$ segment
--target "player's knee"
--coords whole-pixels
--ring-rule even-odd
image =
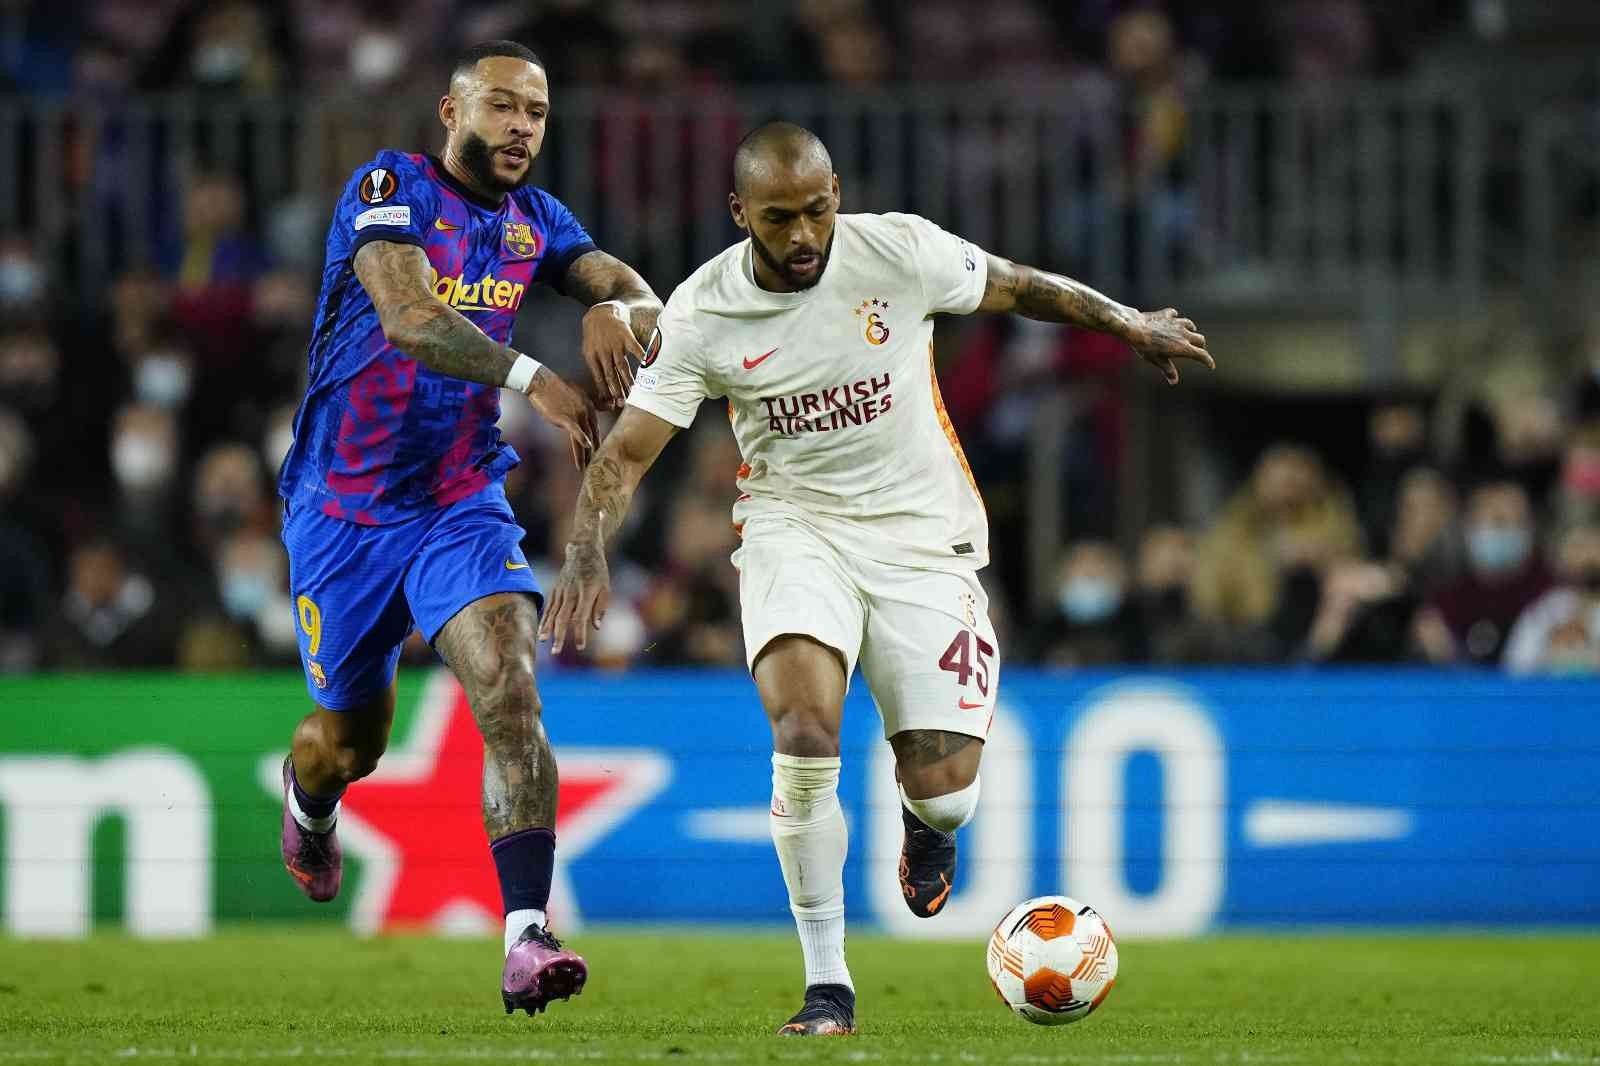
[[[903,788],[909,794],[921,797],[933,797],[957,792],[973,786],[978,778],[978,764],[976,760],[972,761],[951,758],[929,765],[911,767],[902,762],[897,764],[897,774]]]
[[[506,654],[494,649],[485,649],[479,653],[467,674],[466,687],[470,702],[484,714],[515,720],[530,720],[538,717],[542,710],[531,656],[523,654]]]
[[[332,752],[332,763],[335,776],[346,785],[371,775],[376,769],[383,753],[383,747],[348,745],[337,745]]]
[[[818,758],[836,757],[839,753],[839,738],[837,726],[831,721],[838,716],[829,713],[830,709],[804,701],[798,701],[779,709],[772,719],[775,751],[790,755]]]
[[[836,797],[841,762],[838,757],[815,757],[776,753],[772,756],[773,776],[774,813],[778,813],[779,800],[786,809],[780,813],[786,815],[804,814]]]

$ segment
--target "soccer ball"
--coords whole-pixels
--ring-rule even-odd
[[[987,969],[1000,999],[1020,1016],[1036,1024],[1056,1025],[1079,1021],[1099,1006],[1111,989],[1118,973],[1118,953],[1111,931],[1099,914],[1091,907],[1065,896],[1041,896],[1021,902],[1002,919],[990,938],[987,950]]]

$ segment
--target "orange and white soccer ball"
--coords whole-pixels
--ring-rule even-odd
[[[987,949],[987,970],[1002,1001],[1019,1015],[1036,1024],[1057,1025],[1081,1020],[1097,1008],[1109,993],[1118,973],[1118,952],[1111,931],[1099,914],[1091,907],[1065,896],[1041,896],[1020,903],[1005,916],[992,934]]]

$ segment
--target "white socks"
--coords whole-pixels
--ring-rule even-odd
[[[546,912],[538,909],[523,909],[510,912],[505,918],[504,951],[507,956],[528,925],[536,924],[544,928],[546,921]]]
[[[964,789],[938,796],[918,800],[909,798],[902,787],[900,793],[903,804],[927,826],[943,832],[952,832],[967,824],[975,814],[980,792],[981,777],[975,776],[973,782]]]
[[[313,817],[306,814],[297,799],[294,786],[287,789],[286,796],[290,812],[296,823],[307,832],[326,833],[336,825],[339,808],[337,802],[331,814],[325,817]]]
[[[839,757],[820,758],[773,754],[773,799],[769,823],[801,940],[807,984],[841,984],[854,989],[844,955],[844,900],[842,873],[848,846],[847,827],[836,794],[840,763]]]

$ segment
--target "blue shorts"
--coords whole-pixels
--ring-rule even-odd
[[[499,481],[477,493],[433,512],[393,524],[371,527],[333,518],[302,506],[291,506],[285,515],[282,536],[290,559],[290,587],[296,614],[296,629],[310,697],[320,706],[337,712],[365,702],[388,688],[394,678],[401,647],[415,625],[431,643],[450,618],[471,602],[499,592],[528,592],[543,601],[533,573],[519,546],[525,532],[516,521]]]

